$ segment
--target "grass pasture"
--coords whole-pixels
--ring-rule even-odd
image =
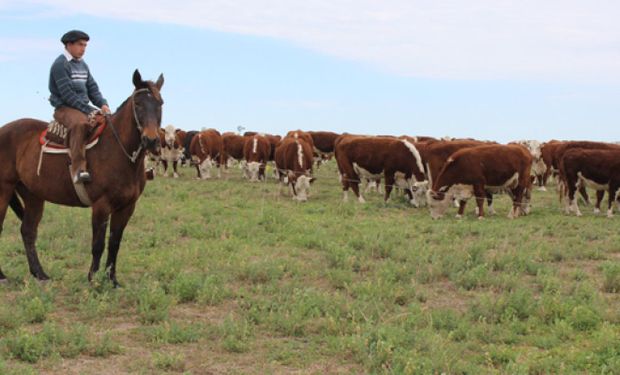
[[[366,194],[367,204],[344,203],[333,163],[319,169],[309,202],[301,204],[279,193],[274,180],[253,184],[242,180],[236,168],[221,180],[195,181],[195,170],[183,169],[179,180],[159,178],[149,183],[125,232],[116,272],[123,287],[113,291],[102,272],[91,285],[86,278],[90,260],[90,211],[48,204],[39,231],[39,256],[52,281],[41,285],[29,275],[16,217],[9,212],[0,241],[0,264],[10,283],[0,286],[0,374],[54,373],[72,374],[119,373],[264,374],[268,373],[521,374],[570,373],[620,374],[620,217],[608,219],[584,208],[584,217],[565,216],[560,209],[553,187],[547,192],[534,191],[532,214],[515,220],[505,218],[510,204],[507,196],[496,197],[496,216],[477,221],[470,201],[463,220],[455,220],[452,214],[433,222],[426,208],[414,209],[396,194],[386,205],[377,193]]]

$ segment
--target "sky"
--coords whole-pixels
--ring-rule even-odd
[[[586,139],[606,141],[620,141],[620,2],[609,0],[518,1],[496,0],[305,0],[221,0],[131,1],[109,0],[102,2],[0,0],[0,124],[24,117],[51,119],[53,109],[47,100],[50,65],[63,50],[59,38],[70,29],[85,30],[91,38],[84,58],[113,110],[132,93],[131,75],[137,67],[145,78],[155,80],[161,72],[166,79],[161,93],[165,101],[162,126],[170,124],[189,131],[212,127],[221,131],[250,130],[279,134],[295,129],[374,134],[450,136],[506,141],[525,139]]]

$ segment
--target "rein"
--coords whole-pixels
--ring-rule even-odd
[[[111,119],[110,113],[105,115],[106,122],[110,127],[115,138],[121,149],[125,155],[134,165],[136,161],[143,148],[142,141],[136,150],[130,155],[127,151],[123,145]],[[131,97],[132,103],[132,107],[134,119],[136,123],[136,128],[141,135],[143,128],[141,124],[137,115],[135,101],[135,95],[141,92],[147,92],[150,90],[147,88],[143,88],[138,90],[134,91]]]

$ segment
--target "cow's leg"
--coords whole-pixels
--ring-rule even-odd
[[[194,165],[197,171],[197,175],[196,179],[202,179],[202,174],[200,168],[200,163],[199,161],[194,164]]]
[[[162,159],[161,162],[163,169],[163,177],[168,177],[168,161],[164,159]]]
[[[455,217],[460,220],[463,216],[467,201],[465,200],[460,200],[458,201],[459,205],[457,213]],[[476,207],[476,211],[478,212],[478,207]]]
[[[478,208],[478,218],[479,220],[484,218],[484,202],[486,194],[485,190],[483,185],[474,185],[474,188],[473,188],[476,201]]]
[[[173,161],[173,177],[175,178],[179,178],[178,169],[178,160],[174,160],[176,161]]]
[[[600,206],[602,201],[604,197],[605,191],[603,190],[597,190],[596,193],[596,202],[595,207],[593,211],[595,214],[599,214],[600,212]]]
[[[359,203],[365,203],[365,200],[361,194],[360,190],[359,189],[359,177],[356,176],[356,179],[352,179],[349,181],[349,185],[355,194],[358,198]]]
[[[105,246],[105,237],[108,225],[110,213],[109,209],[103,204],[100,204],[93,206],[91,219],[92,231],[92,260],[87,280],[92,281],[94,274],[99,270],[100,262]]]
[[[261,165],[259,167],[259,180],[266,181],[265,174],[265,170],[266,166],[265,163],[261,163]]]
[[[380,194],[384,193],[383,192],[382,190],[381,179],[379,178],[378,177],[375,181],[375,185],[377,189],[377,193]]]
[[[568,201],[570,205],[569,212],[574,212],[576,216],[582,216],[582,215],[578,206],[577,201],[575,194],[577,191],[579,187],[577,186],[577,182],[568,181],[567,183],[568,187]]]
[[[495,215],[495,211],[493,205],[493,196],[490,192],[486,191],[486,198],[488,207],[488,211],[489,215]]]
[[[610,181],[608,193],[608,204],[607,217],[612,219],[613,215],[613,204],[615,200],[616,202],[617,196],[616,196],[618,189],[620,186],[617,186]],[[597,199],[598,197],[598,190],[597,192]]]
[[[117,257],[124,230],[135,209],[135,201],[120,210],[112,213],[110,225],[110,232],[108,250],[108,257],[106,263],[106,269],[109,273],[109,277],[115,287],[119,287],[120,285],[116,277],[116,265]]]
[[[40,263],[36,249],[36,241],[38,230],[38,226],[41,219],[44,207],[44,200],[34,196],[27,190],[24,188],[18,190],[24,201],[24,214],[21,227],[21,234],[25,249],[28,261],[30,273],[36,278],[41,281],[48,280],[49,276],[44,271]]]
[[[388,200],[395,182],[395,177],[394,173],[388,172],[387,171],[384,173],[385,187],[385,192],[384,201],[387,202]],[[380,187],[379,183],[377,186]]]
[[[511,190],[512,199],[513,201],[513,205],[511,210],[508,215],[508,218],[511,219],[517,218],[521,212],[525,211],[521,209],[521,205],[523,200],[524,187],[520,185],[515,188]]]
[[[583,199],[585,204],[588,205],[590,205],[590,201],[584,184],[580,184],[579,191],[580,194]]]
[[[14,193],[14,186],[10,184],[2,184],[0,187],[0,235],[3,229],[3,225],[7,210]],[[0,269],[0,283],[6,281],[6,277]]]

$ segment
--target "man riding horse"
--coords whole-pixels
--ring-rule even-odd
[[[96,116],[102,112],[106,114],[111,113],[107,102],[100,92],[99,88],[83,58],[89,37],[86,33],[78,30],[71,30],[62,36],[61,41],[65,47],[64,51],[54,62],[50,70],[49,89],[51,93],[50,100],[51,105],[55,107],[54,119],[68,129],[68,142],[70,150],[71,166],[71,175],[74,183],[82,183],[92,181],[86,166],[85,144],[90,129],[96,125]],[[102,110],[100,111],[89,104],[91,101]]]

